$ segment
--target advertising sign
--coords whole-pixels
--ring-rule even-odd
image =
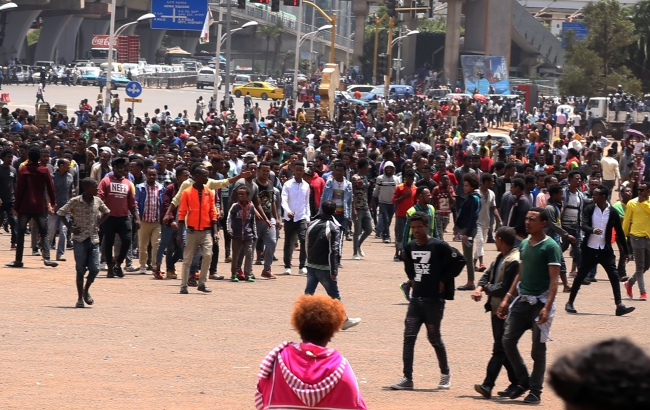
[[[152,12],[156,17],[151,20],[151,29],[179,30],[198,31],[202,30],[208,11],[208,0],[152,0],[151,8]]]
[[[471,94],[476,90],[481,94],[487,94],[491,85],[494,89],[494,93],[499,94],[510,94],[507,59],[503,56],[462,55],[461,62],[465,87],[465,92]]]
[[[570,30],[575,33],[575,40],[580,41],[587,37],[588,31],[587,27],[581,22],[562,22],[562,30],[561,34],[562,42],[562,48],[566,48],[565,38],[566,32]]]

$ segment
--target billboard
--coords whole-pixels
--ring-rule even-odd
[[[151,29],[179,30],[198,31],[202,30],[208,11],[208,0],[152,0],[151,5],[151,11],[156,17],[151,20]]]
[[[575,33],[575,40],[580,41],[587,37],[588,31],[587,27],[583,23],[577,22],[562,22],[562,30],[561,34],[562,42],[562,48],[566,48],[565,37],[566,33],[569,29]]]
[[[510,94],[507,59],[503,56],[461,55],[461,64],[465,86],[465,92],[472,94],[476,90],[482,94],[488,94],[489,85],[494,88],[496,94]]]

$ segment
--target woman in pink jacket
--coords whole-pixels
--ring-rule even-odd
[[[255,399],[255,405],[258,410],[275,409],[289,410],[294,409],[317,409],[366,410],[367,406],[360,394],[356,378],[348,361],[337,350],[326,347],[335,333],[339,331],[346,317],[343,305],[339,300],[323,295],[301,295],[296,302],[291,322],[300,335],[303,343],[284,342],[270,352],[260,365],[259,379]]]

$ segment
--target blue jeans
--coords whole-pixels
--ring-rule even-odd
[[[390,227],[391,223],[394,213],[394,205],[391,203],[379,203],[380,211],[377,227],[377,232],[381,235],[382,239],[390,239]]]
[[[160,242],[158,247],[155,261],[156,265],[161,265],[162,263],[163,256],[169,244],[169,242],[176,231],[174,231],[170,226],[161,225],[161,233]]]
[[[305,294],[313,295],[314,294],[319,283],[324,287],[328,295],[332,298],[341,300],[337,279],[332,279],[329,270],[323,270],[307,267],[307,282],[305,290]]]
[[[87,283],[93,283],[99,271],[100,248],[100,244],[93,244],[89,238],[81,242],[73,241],[73,249],[75,261],[76,276],[76,280],[83,282],[84,276],[87,269],[89,271],[87,279]]]
[[[50,246],[53,241],[58,228],[59,234],[59,239],[57,248],[56,257],[59,258],[64,256],[67,242],[67,228],[61,221],[58,215],[48,215],[48,241],[47,246]]]

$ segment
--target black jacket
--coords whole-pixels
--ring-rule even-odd
[[[613,250],[611,245],[612,241],[612,229],[614,229],[616,233],[616,242],[625,255],[629,255],[629,252],[618,212],[610,206],[609,218],[605,230],[605,250]],[[594,230],[592,221],[593,215],[596,205],[594,202],[585,206],[583,211],[582,230],[584,233],[584,238],[582,242],[582,248],[586,248],[589,238]]]
[[[511,263],[506,269],[501,282],[496,282],[497,271],[495,268],[504,257],[500,252],[497,257],[486,271],[478,282],[477,286],[483,287],[488,298],[484,306],[487,313],[491,311],[491,301],[492,297],[499,298],[505,297],[509,290],[515,278],[519,272],[519,262],[517,261]]]
[[[342,244],[341,241],[341,228],[337,221],[331,216],[319,214],[310,222],[306,235],[307,261],[307,267],[325,270],[329,270],[331,275],[338,275],[338,262]]]

